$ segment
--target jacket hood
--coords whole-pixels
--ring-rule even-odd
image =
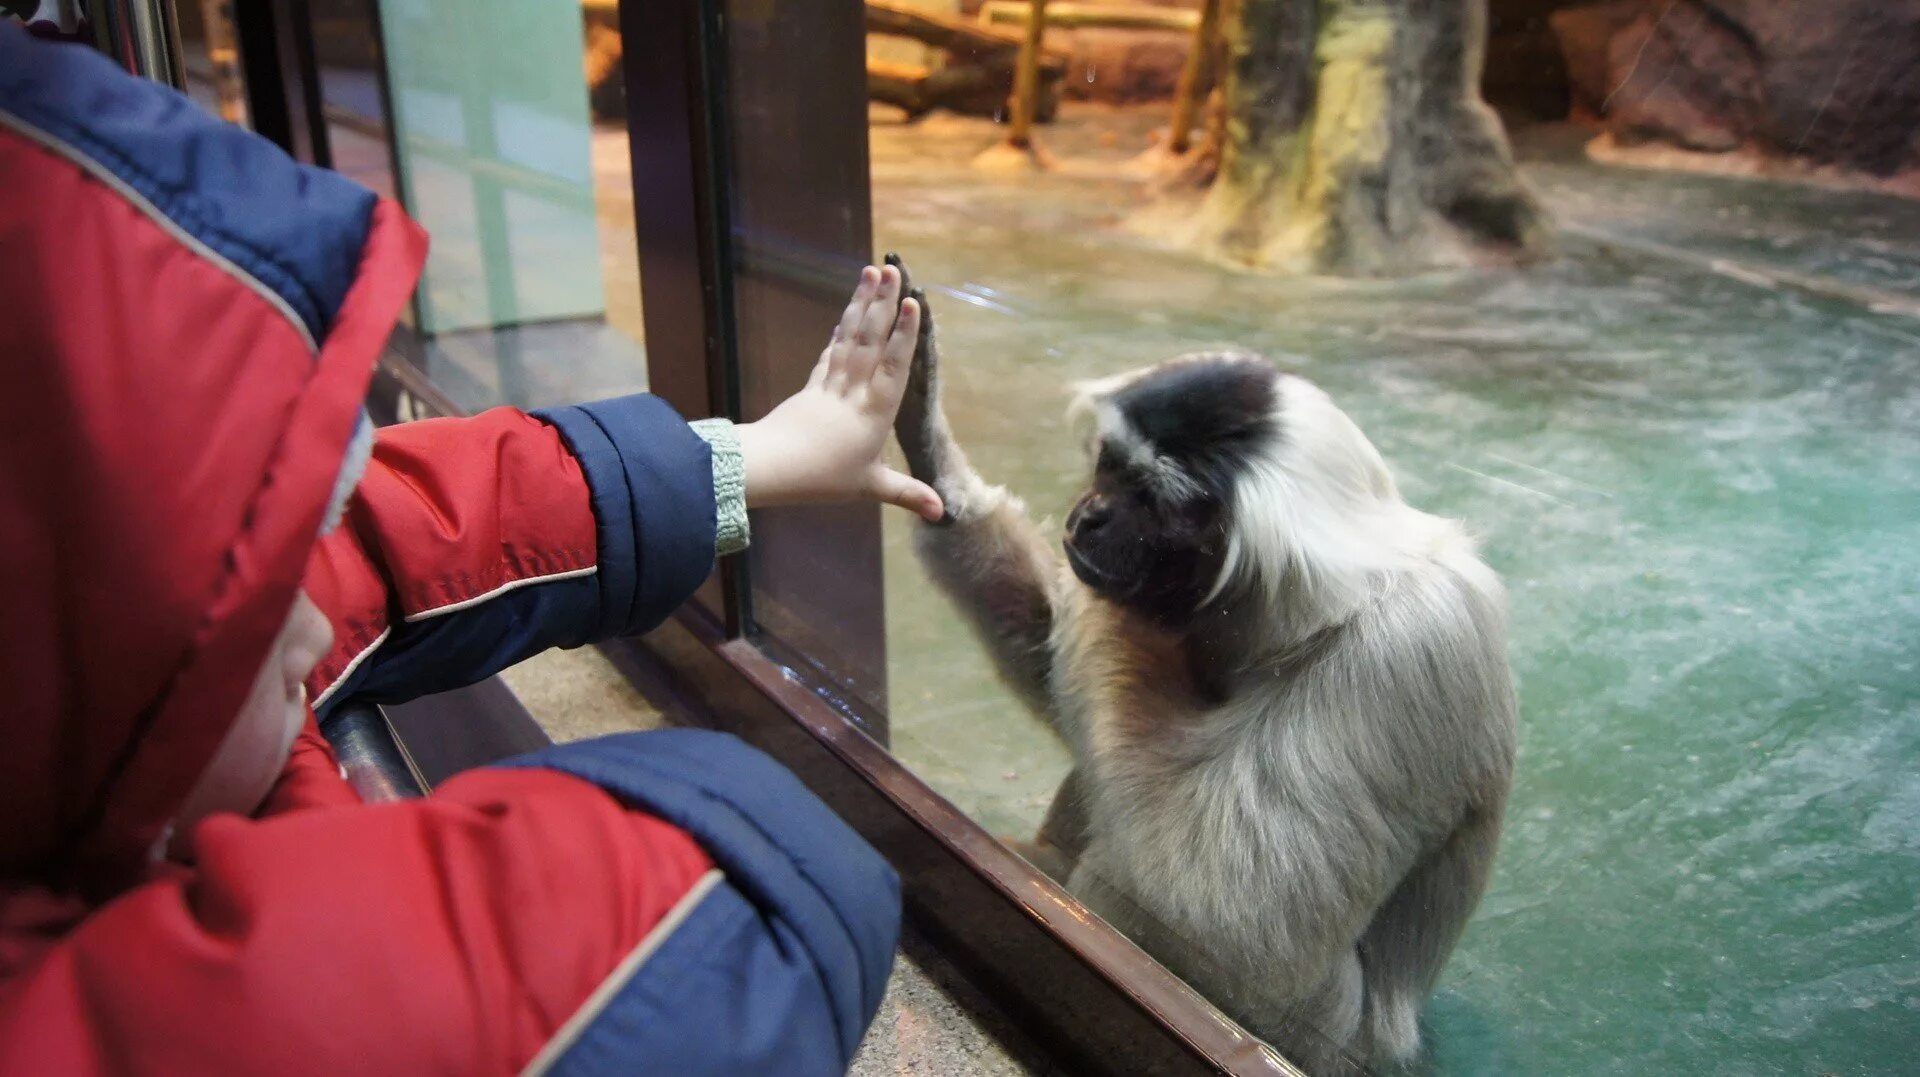
[[[426,238],[396,207],[333,173],[298,165],[264,140],[213,119],[167,88],[126,75],[89,48],[43,42],[0,24],[0,411],[0,607],[0,735],[0,879],[77,886],[98,898],[139,877],[151,849],[225,734],[290,607],[337,482],[375,360],[419,273]]]

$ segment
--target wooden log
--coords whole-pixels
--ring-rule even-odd
[[[948,52],[955,61],[1002,59],[1010,71],[1024,41],[1023,32],[986,26],[964,19],[932,13],[894,0],[868,0],[865,4],[865,25],[868,32],[909,38]],[[1067,57],[1057,52],[1048,52],[1042,66],[1064,74]]]
[[[1092,3],[1057,0],[1046,7],[1046,20],[1052,26],[1065,29],[1078,28],[1150,29],[1192,32],[1201,20],[1201,15],[1193,10],[1127,3]],[[981,8],[978,18],[980,24],[991,27],[1008,26],[1023,26],[1029,21],[1032,5],[1028,0],[990,0]]]
[[[916,65],[870,60],[867,65],[869,99],[903,109],[913,121],[936,109],[989,118],[1001,118],[1006,110],[1013,74],[1004,67],[970,63],[950,64],[930,69]],[[1038,105],[1038,121],[1047,123],[1055,115],[1060,97],[1060,80],[1043,80],[1044,86]]]
[[[1176,86],[1173,116],[1170,127],[1169,150],[1175,154],[1184,154],[1191,145],[1191,134],[1200,88],[1208,79],[1219,30],[1221,0],[1204,0],[1194,33],[1192,44]]]
[[[893,63],[869,59],[867,63],[868,96],[870,100],[904,109],[910,120],[917,119],[935,107],[928,94],[926,84],[931,73],[930,69],[917,65]]]
[[[1012,118],[1008,141],[1014,148],[1025,149],[1030,147],[1032,127],[1035,120],[1040,83],[1040,63],[1046,26],[1046,0],[1032,0],[1031,11],[1015,77],[1011,112]]]

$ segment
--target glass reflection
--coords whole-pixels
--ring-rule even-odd
[[[433,379],[461,406],[476,410],[502,403],[536,407],[638,391],[646,386],[631,183],[617,36],[609,40],[612,6],[452,6],[429,0],[374,5],[363,0],[314,0],[313,25],[325,116],[336,168],[399,200],[434,237],[412,314]]]

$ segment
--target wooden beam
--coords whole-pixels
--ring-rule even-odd
[[[1082,28],[1147,29],[1192,32],[1202,20],[1200,13],[1187,9],[1131,3],[1076,2],[1072,0],[1057,0],[1046,7],[1046,19],[1051,25],[1061,28]],[[1027,0],[990,0],[980,9],[979,24],[990,27],[1027,25],[1033,5]]]
[[[987,118],[998,118],[1006,114],[1013,74],[1003,66],[961,62],[933,68],[870,59],[867,63],[868,93],[871,100],[901,108],[914,120],[936,109]],[[1059,101],[1060,80],[1043,74],[1037,119],[1043,122],[1052,119]]]
[[[865,24],[869,33],[906,37],[946,51],[957,61],[970,60],[985,61],[998,56],[1010,66],[1023,44],[1025,35],[1019,31],[986,26],[960,18],[935,14],[896,0],[867,0],[865,7]],[[1066,55],[1055,52],[1047,54],[1044,66],[1065,72]]]

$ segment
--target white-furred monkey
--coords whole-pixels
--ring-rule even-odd
[[[1410,1060],[1419,1050],[1418,1013],[1487,883],[1511,781],[1517,708],[1506,660],[1503,589],[1459,525],[1408,507],[1374,446],[1323,391],[1251,354],[1196,354],[1090,387],[1082,403],[1097,420],[1097,459],[1091,486],[1068,518],[1062,559],[1006,491],[982,481],[952,437],[940,404],[940,359],[924,294],[913,291],[925,311],[916,366],[896,428],[912,472],[946,499],[947,520],[920,528],[916,544],[925,568],[969,619],[1012,687],[1062,734],[1076,761],[1041,837],[1064,852],[1067,888],[1254,1032],[1315,1073]]]

